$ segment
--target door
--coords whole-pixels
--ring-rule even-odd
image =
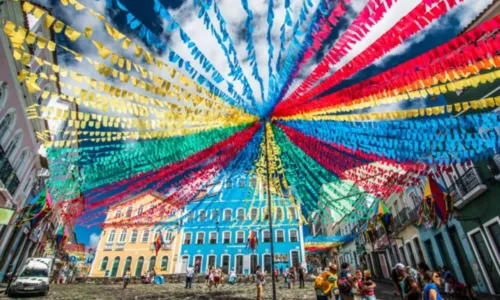
[[[236,257],[236,264],[235,268],[236,274],[243,274],[243,255],[239,255],[237,256]]]
[[[408,265],[406,257],[405,251],[403,246],[400,246],[399,249],[401,262],[406,266]]]
[[[457,231],[456,227],[452,226],[454,227],[449,228],[448,232],[456,255],[461,267],[462,273],[467,284],[474,285],[477,283],[476,279],[469,260],[466,255],[461,240]]]
[[[252,254],[250,257],[250,270],[251,274],[255,274],[257,265],[258,265],[258,258],[256,254]]]
[[[144,261],[144,257],[140,256],[137,262],[135,274],[136,277],[140,277],[142,274],[143,265]]]
[[[196,257],[195,255],[195,259],[194,268],[195,273],[199,273],[201,272],[202,260],[202,256],[197,255]]]
[[[212,266],[213,268],[216,264],[216,256],[214,255],[212,255],[208,257],[208,267]]]
[[[430,262],[430,268],[435,270],[438,268],[438,264],[437,266],[435,255],[432,244],[432,242],[430,239],[424,242],[424,243]]]
[[[412,268],[416,269],[417,268],[416,263],[415,257],[413,251],[413,250],[410,243],[407,243],[406,246],[409,257],[410,263],[412,267]]]
[[[115,257],[115,259],[114,259],[111,273],[110,277],[116,277],[119,266],[120,261],[120,257]]]
[[[265,254],[264,257],[264,269],[267,273],[272,274],[272,266],[271,255],[269,254]]]
[[[298,267],[300,264],[299,256],[299,252],[297,251],[293,251],[291,252],[292,258],[292,262],[293,266],[294,266]]]
[[[181,265],[181,273],[186,273],[188,264],[189,257],[187,256],[182,256]]]
[[[149,266],[148,270],[150,271],[154,269],[155,269],[156,261],[156,256],[152,256],[150,259]]]
[[[385,253],[377,253],[378,258],[379,258],[381,270],[384,278],[389,278],[389,273],[387,264],[385,256]]]
[[[123,270],[123,275],[121,276],[124,276],[128,268],[130,268],[132,261],[132,257],[128,256],[130,257],[127,257]]]
[[[222,258],[222,271],[226,274],[230,273],[229,272],[229,266],[230,256],[228,255],[224,255]]]
[[[480,230],[470,236],[473,243],[477,255],[483,268],[483,271],[488,278],[491,285],[491,290],[492,288],[494,294],[500,294],[500,275],[496,267],[493,259],[490,252],[488,249],[484,238]]]
[[[444,265],[451,271],[455,274],[457,274],[457,273],[454,267],[450,256],[448,250],[444,241],[443,235],[441,233],[437,235],[436,236],[436,240],[438,247],[439,253],[441,254],[443,261]]]

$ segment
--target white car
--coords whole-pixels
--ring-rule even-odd
[[[22,295],[41,295],[46,296],[49,291],[49,280],[52,269],[53,259],[47,258],[28,258],[25,263],[19,274],[12,282],[7,292],[9,296]]]

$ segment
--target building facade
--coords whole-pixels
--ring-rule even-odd
[[[188,266],[193,266],[196,272],[204,273],[210,265],[219,267],[226,273],[233,269],[238,274],[254,274],[256,266],[259,265],[268,272],[272,271],[270,244],[271,236],[269,229],[268,214],[268,203],[265,197],[254,197],[256,180],[243,176],[238,178],[227,178],[219,182],[210,185],[191,203],[187,207],[187,212],[183,223],[181,245],[177,256],[176,273],[183,273]],[[304,228],[299,219],[299,211],[290,199],[272,196],[272,205],[274,252],[275,267],[281,272],[288,266],[301,264],[305,261],[304,244],[304,229],[308,232],[308,228]],[[254,251],[246,244],[252,229],[259,242]]]
[[[2,27],[0,34],[0,63],[2,67],[0,73],[0,206],[16,209],[22,208],[29,200],[39,193],[43,185],[37,175],[41,169],[47,169],[46,161],[37,153],[41,145],[35,134],[48,128],[46,122],[38,119],[34,120],[29,120],[25,109],[35,103],[41,104],[41,93],[30,94],[25,85],[17,80],[17,76],[20,72],[25,71],[36,73],[43,71],[50,75],[51,71],[37,64],[34,60],[29,63],[29,68],[13,58],[13,49],[16,48],[51,62],[55,62],[55,56],[47,50],[38,48],[37,44],[27,45],[24,41],[18,44],[12,44]],[[25,257],[33,255],[39,242],[39,236],[31,229],[29,224],[25,223],[18,227],[6,225],[0,225],[0,282],[4,277],[6,273],[17,269]],[[48,40],[53,40],[52,32],[41,25],[42,20],[36,19],[30,14],[25,14],[22,9],[22,2],[5,1],[0,4],[0,17],[4,20],[31,31]],[[37,83],[43,90],[55,91],[57,87],[55,83],[41,78]]]
[[[155,193],[146,192],[109,207],[101,236],[95,253],[95,257],[88,277],[121,277],[129,267],[133,276],[139,277],[154,268],[157,274],[172,274],[175,269],[175,258],[174,254],[178,252],[180,247],[180,238],[176,226],[165,229],[154,227],[159,222],[166,222],[178,220],[180,212],[173,212],[168,215],[158,216],[150,219],[142,213],[164,202],[162,197]],[[160,233],[163,238],[163,245],[156,256],[155,250],[155,239]],[[144,216],[129,222],[128,219],[142,214]]]

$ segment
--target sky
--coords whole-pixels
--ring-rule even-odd
[[[429,50],[445,42],[459,34],[492,0],[465,0],[464,2],[396,48],[334,89],[339,89],[368,78]],[[215,38],[205,28],[202,21],[197,18],[198,11],[193,0],[161,0],[163,4],[206,57],[228,81],[233,82],[229,76],[230,66]],[[246,31],[245,23],[247,15],[239,0],[218,0],[217,4],[225,20],[227,30],[234,44],[240,64],[256,97],[260,97],[260,88],[257,80],[253,79],[245,38]],[[149,28],[185,59],[192,61],[186,45],[182,42],[178,33],[170,33],[165,28],[169,23],[154,13],[154,0],[120,0],[122,4]],[[81,32],[87,25],[94,28],[93,39],[104,43],[109,47],[123,55],[130,57],[131,53],[124,50],[108,36],[103,25],[96,19],[85,13],[76,12],[69,8],[61,5],[59,0],[38,0],[39,3],[50,7],[54,15]],[[269,72],[267,67],[268,59],[268,43],[266,37],[268,26],[266,21],[268,12],[268,0],[248,0],[250,9],[254,12],[254,28],[253,36],[259,72],[264,84],[264,91],[268,91]],[[400,0],[389,10],[380,23],[374,26],[370,31],[333,70],[337,69],[364,50],[403,16],[421,1],[415,0]],[[332,32],[321,51],[303,70],[293,84],[289,94],[310,73],[319,62],[323,55],[335,42],[364,7],[368,0],[352,0],[346,15]],[[78,0],[83,4],[104,15],[111,24],[140,44],[145,45],[126,23],[125,15],[116,8],[106,9],[105,0]],[[274,60],[278,56],[280,27],[284,19],[284,0],[273,0],[275,18],[271,32],[272,41],[275,49]],[[89,228],[76,226],[78,241],[94,247],[99,240],[100,228],[96,227]],[[98,78],[97,71],[82,64],[76,63],[63,53],[58,53],[59,63],[71,67],[72,70]],[[94,46],[83,39],[79,39],[77,43],[69,46],[93,59],[100,60]],[[292,20],[295,24],[297,14],[303,4],[303,0],[291,0]],[[210,16],[215,28],[219,28],[215,14],[210,10]],[[286,50],[291,37],[291,28],[286,29]],[[235,82],[235,89],[241,93],[242,85]],[[392,110],[399,107],[389,106],[381,109]],[[312,0],[315,9],[320,0]],[[193,66],[201,71],[199,64],[195,62]],[[300,29],[305,31],[308,21]],[[307,15],[310,20],[314,9]],[[166,57],[159,53],[163,60],[167,61]],[[69,77],[68,83],[75,84]],[[57,105],[55,101],[50,105]]]

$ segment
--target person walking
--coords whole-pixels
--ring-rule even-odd
[[[421,296],[421,290],[413,274],[408,274],[405,267],[401,264],[397,264],[396,269],[398,273],[398,278],[401,278],[400,284],[402,293],[403,300],[420,300]]]
[[[364,274],[361,284],[360,289],[361,287],[361,296],[362,300],[376,300],[375,291],[376,284],[372,281],[372,277],[371,272],[370,270],[365,270],[363,276]]]
[[[187,268],[186,273],[187,271],[186,278],[186,283],[185,287],[186,289],[189,288],[189,289],[192,288],[192,283],[194,275],[194,269],[191,265]]]
[[[333,299],[340,300],[340,293],[338,289],[338,281],[337,270],[335,265],[331,265],[328,270],[325,271],[318,275],[315,280],[314,286],[317,300],[326,300]]]
[[[283,273],[284,281],[284,288],[289,288],[289,270],[288,266],[287,266],[284,271]]]
[[[426,284],[424,288],[424,300],[441,300],[443,299],[439,291],[439,285],[441,282],[439,273],[434,271],[426,271],[424,275],[424,280]]]
[[[279,272],[277,267],[275,267],[274,272],[274,277],[276,282],[279,282]]]
[[[296,275],[295,268],[295,266],[292,266],[289,271],[289,289],[292,289],[294,287]]]
[[[229,283],[230,285],[234,285],[235,281],[236,283],[237,277],[236,273],[234,269],[232,269],[229,275]]]
[[[352,289],[354,282],[354,277],[353,277],[350,269],[350,265],[348,263],[344,262],[341,266],[341,270],[340,275],[338,282],[338,286],[341,294],[342,294],[342,299],[349,300],[353,299]]]
[[[299,284],[299,288],[305,288],[305,271],[304,267],[300,266],[298,268]]]
[[[123,282],[123,287],[125,290],[128,285],[130,281],[131,277],[131,273],[130,268],[127,268],[127,269],[124,275]]]
[[[430,269],[429,267],[425,262],[421,262],[417,265],[418,277],[417,281],[420,286],[421,290],[423,291],[425,286],[425,282],[424,277],[426,272],[431,270]]]
[[[255,278],[256,276],[257,292],[257,300],[262,300],[262,287],[266,273],[267,272],[262,273],[261,271],[261,267],[257,265],[256,269],[256,273]]]

